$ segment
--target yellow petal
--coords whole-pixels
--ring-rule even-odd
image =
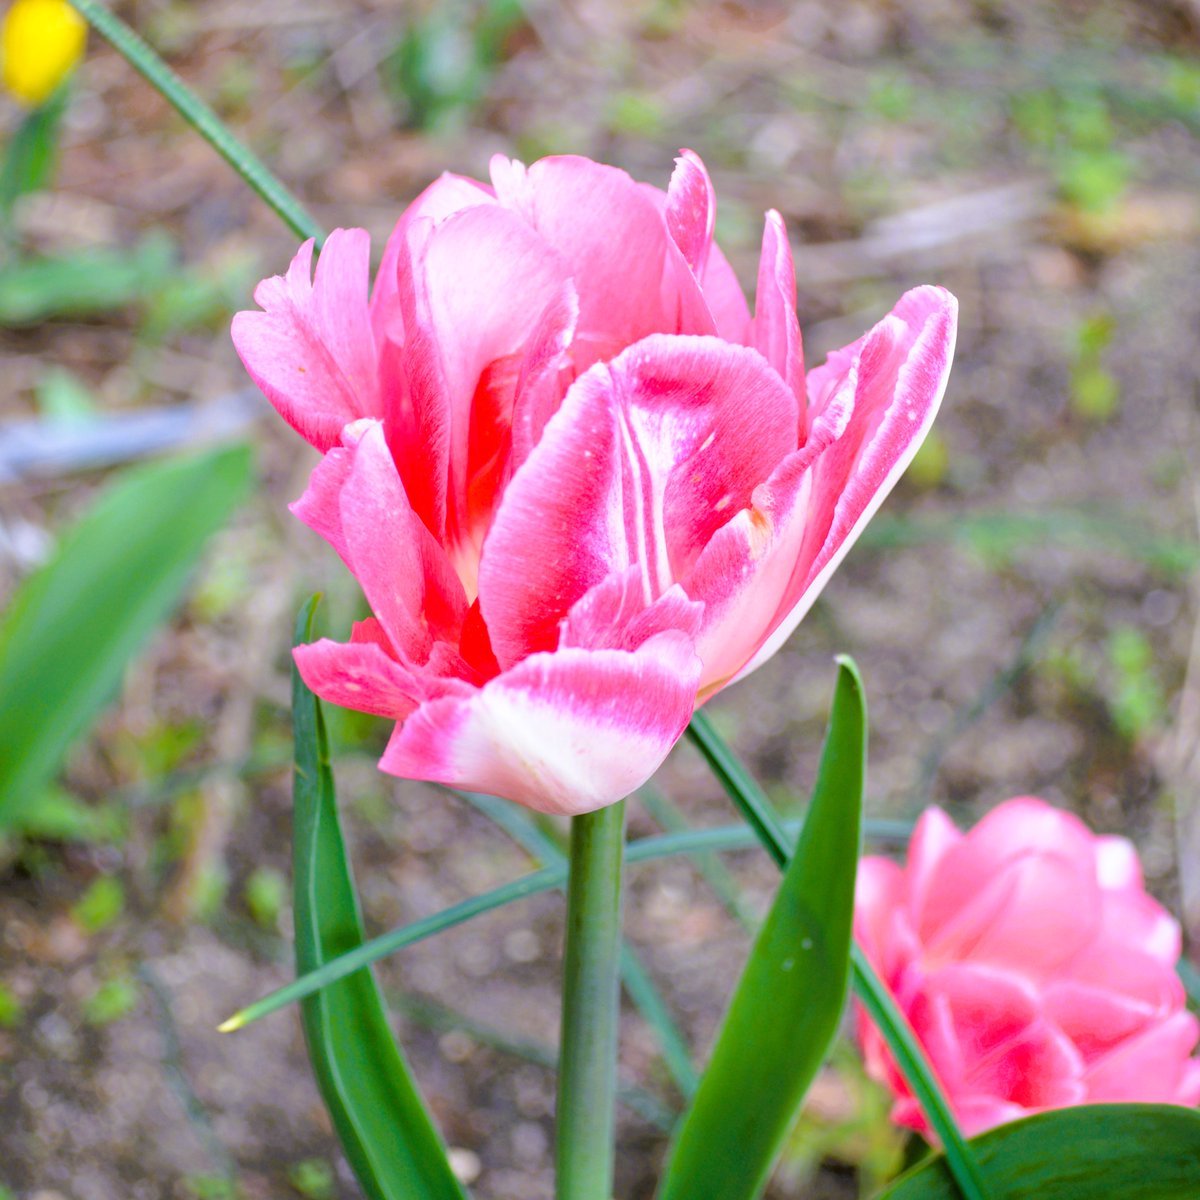
[[[86,23],[65,0],[15,0],[8,9],[0,26],[0,76],[6,89],[19,101],[28,106],[40,105],[49,97],[80,59],[85,43]]]

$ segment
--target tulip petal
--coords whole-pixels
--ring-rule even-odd
[[[750,344],[748,336],[751,318],[745,295],[736,274],[717,243],[713,242],[710,248],[703,273],[700,277],[701,290],[715,325],[717,334],[724,340],[736,344]]]
[[[635,564],[623,572],[614,573],[590,590],[573,605],[561,627],[560,645],[592,649],[619,649],[633,651],[656,634],[676,630],[693,639],[702,621],[703,606],[689,599],[681,587],[675,585],[647,607],[645,602],[640,569]]]
[[[399,266],[400,300],[406,336],[405,355],[415,427],[411,436],[395,448],[413,504],[435,536],[440,536],[444,519],[445,539],[469,588],[473,585],[479,546],[501,484],[523,349],[553,302],[559,302],[569,272],[564,260],[520,218],[499,205],[481,204],[458,211],[436,226],[425,220],[412,226],[408,235],[409,260]],[[411,446],[421,446],[420,455],[412,455]]]
[[[322,639],[316,642],[295,647],[292,653],[301,675],[308,687],[324,700],[340,706],[397,720],[405,718],[417,708],[423,698],[423,691],[410,672],[373,642],[345,644]]]
[[[717,528],[747,504],[753,488],[792,443],[796,416],[795,400],[758,353],[708,338],[652,336],[628,349],[609,364],[598,364],[575,382],[535,448],[508,485],[484,547],[480,578],[480,599],[499,662],[508,666],[530,652],[554,648],[562,619],[583,594],[612,574],[639,565],[647,605],[683,576]]]
[[[859,863],[855,893],[855,936],[868,958],[885,979],[890,977],[893,966],[893,942],[897,919],[903,920],[906,886],[905,873],[896,863],[878,856],[865,856]]]
[[[981,897],[983,883],[997,884],[1005,868],[1023,859],[1039,863],[1046,856],[1047,869],[1063,879],[1062,887],[1072,886],[1067,877],[1087,877],[1085,894],[1098,903],[1098,887],[1093,870],[1092,834],[1077,817],[1033,797],[1016,797],[986,814],[968,834],[946,849],[924,876],[924,886],[914,890],[914,916],[922,939],[943,938],[948,924],[964,930],[964,912]],[[1013,880],[1005,876],[1005,886],[1012,886]]]
[[[799,408],[798,446],[805,441],[807,434],[804,363],[801,335],[796,313],[796,279],[791,249],[782,217],[772,209],[766,216],[758,275],[752,343],[772,365],[797,397]]]
[[[692,150],[683,149],[678,157],[668,188],[665,214],[668,231],[691,271],[699,278],[703,277],[713,236],[716,212],[716,198],[710,178],[701,160]]]
[[[665,633],[646,641],[637,652],[569,649],[534,655],[464,699],[448,698],[425,704],[397,728],[379,765],[383,770],[407,778],[424,779],[502,796],[543,812],[575,815],[616,802],[644,783],[662,762],[690,719],[699,667],[689,640],[683,634]]]
[[[375,345],[368,316],[369,235],[362,229],[336,230],[329,235],[318,261],[314,280],[311,271],[313,240],[302,244],[285,275],[262,280],[255,290],[254,300],[264,310],[237,312],[232,323],[232,340],[250,376],[288,423],[321,452],[336,446],[343,426],[359,418],[383,416]]]
[[[1200,1037],[1200,1022],[1188,1011],[1179,1011],[1169,1018],[1152,1026],[1139,1035],[1129,1039],[1091,1065],[1085,1076],[1088,1100],[1097,1103],[1141,1102],[1146,1103],[1177,1103],[1182,1088],[1195,1068],[1189,1057]]]
[[[856,345],[830,357],[844,368],[836,377],[821,368],[808,374],[810,437],[794,465],[783,464],[763,513],[772,537],[748,538],[741,554],[744,574],[777,578],[776,556],[790,558],[795,567],[775,612],[765,625],[770,631],[732,678],[741,679],[774,654],[795,628],[911,460],[937,412],[948,377],[955,341],[957,301],[941,288],[923,287],[907,293],[889,316]],[[810,468],[814,479],[801,491],[799,469]],[[706,675],[706,687],[722,686],[725,679]],[[737,553],[727,546],[722,551],[731,562]],[[802,540],[793,526],[802,525]]]
[[[698,285],[671,238],[660,208],[624,171],[572,155],[543,158],[527,169],[515,161],[493,160],[492,177],[499,201],[519,213],[568,263],[579,294],[579,325],[573,348],[576,369],[581,372],[595,362],[615,356],[621,349],[654,332],[711,334],[715,329]]]
[[[1099,892],[1088,864],[1056,853],[1018,858],[991,875],[953,876],[946,865],[954,852],[950,852],[937,873],[939,881],[953,879],[960,894],[970,894],[958,910],[948,909],[939,891],[937,911],[941,924],[919,926],[929,961],[958,959],[1012,969],[1041,982],[1095,938],[1100,922]],[[930,908],[922,915],[929,921]]]

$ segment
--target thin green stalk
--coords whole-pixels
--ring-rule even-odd
[[[934,1071],[906,1020],[856,943],[852,948],[852,987],[883,1035],[901,1071],[943,1145],[946,1161],[965,1200],[987,1200],[987,1191],[973,1154],[954,1118]],[[790,857],[792,844],[763,792],[714,728],[706,713],[695,713],[687,732],[760,840],[782,871]]]
[[[572,818],[563,979],[563,1003],[556,1131],[557,1200],[609,1200],[612,1194],[614,1113],[618,1019],[618,973],[625,806],[623,802]]]
[[[183,117],[233,168],[243,179],[280,217],[298,237],[315,239],[319,249],[325,237],[324,231],[299,201],[251,150],[241,143],[210,107],[196,95],[146,42],[124,22],[96,0],[69,0],[74,8],[158,91],[170,102]]]

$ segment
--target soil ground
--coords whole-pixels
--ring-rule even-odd
[[[1009,795],[1034,792],[1138,843],[1152,889],[1200,934],[1200,831],[1195,805],[1200,727],[1194,673],[1200,298],[1200,11],[1194,3],[1018,0],[811,0],[805,3],[392,4],[331,0],[144,2],[117,6],[275,167],[325,225],[366,225],[381,242],[403,205],[443,168],[481,176],[491,153],[582,152],[665,186],[678,146],[704,156],[719,195],[718,235],[746,284],[752,280],[763,209],[778,207],[793,237],[808,361],[856,337],[912,284],[937,281],[961,298],[957,361],[935,437],[784,651],[711,705],[714,718],[786,810],[810,787],[839,651],[857,656],[872,715],[869,812],[908,819],[934,801],[965,823]],[[119,699],[71,762],[63,784],[89,804],[117,803],[129,813],[123,837],[71,843],[11,840],[0,860],[0,982],[17,1004],[0,1035],[0,1181],[24,1200],[356,1196],[310,1076],[295,1013],[280,1013],[233,1036],[215,1032],[221,1018],[289,978],[290,926],[273,893],[288,878],[287,645],[294,611],[311,590],[328,592],[327,627],[340,635],[356,607],[341,565],[286,513],[313,460],[264,403],[251,421],[261,486],[210,550],[188,605],[130,671]],[[256,279],[284,268],[296,241],[116,55],[94,38],[71,100],[57,184],[17,212],[24,247],[62,256],[96,244],[129,252],[155,230],[170,234],[192,308],[171,309],[160,289],[88,321],[58,316],[0,330],[0,421],[34,417],[51,368],[67,368],[105,413],[197,401],[221,407],[247,388],[226,329]],[[552,1195],[553,1074],[539,1058],[555,1044],[562,900],[549,894],[487,916],[382,964],[399,1035],[464,1177],[480,1200],[542,1200]],[[526,855],[469,805],[430,788],[386,780],[371,765],[386,732],[379,723],[337,719],[338,779],[368,923],[376,931],[418,918],[530,868]],[[747,934],[691,863],[676,860],[631,871],[625,931],[702,1059],[747,947]],[[873,1095],[844,1054],[820,1081],[770,1195],[854,1197],[899,1151]],[[0,483],[0,599],[105,476],[71,470]],[[666,1139],[647,1104],[621,1108],[617,1196],[649,1198]],[[728,824],[734,814],[691,748],[681,743],[654,784],[694,825]],[[631,1007],[622,1022],[621,1076],[663,1111],[679,1104],[648,1027]],[[752,914],[765,908],[774,879],[763,855],[744,851],[723,860]],[[121,912],[91,932],[78,904],[101,877],[120,883]],[[631,834],[658,830],[651,808],[633,804]]]

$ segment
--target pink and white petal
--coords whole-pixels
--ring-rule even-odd
[[[540,439],[546,424],[560,406],[567,387],[574,376],[570,356],[570,346],[577,326],[579,311],[578,297],[573,281],[568,280],[543,312],[538,325],[527,343],[517,383],[513,408],[511,472],[520,467]]]
[[[1125,1042],[1092,1064],[1084,1077],[1088,1101],[1094,1103],[1140,1102],[1145,1103],[1174,1103],[1191,1070],[1191,1054],[1200,1038],[1200,1023],[1190,1012],[1180,1011]]]
[[[627,514],[637,517],[627,523],[631,544],[643,545],[656,562],[652,570],[663,589],[670,580],[683,578],[718,529],[749,504],[758,485],[793,448],[797,403],[758,353],[711,338],[652,335],[621,354],[607,368],[623,442],[632,437],[637,452],[627,456]]]
[[[493,159],[493,179],[500,202],[519,214],[567,260],[580,297],[579,325],[573,348],[576,370],[581,372],[596,361],[613,357],[619,350],[653,332],[710,334],[715,331],[700,289],[669,234],[661,207],[622,170],[573,156],[546,157],[526,169],[514,162],[498,175]]]
[[[1089,985],[1067,978],[1053,983],[1043,991],[1043,1004],[1047,1017],[1057,1025],[1079,1050],[1085,1061],[1090,1062],[1141,1030],[1160,1015],[1158,1008],[1122,991]]]
[[[770,210],[766,216],[758,275],[753,330],[753,344],[774,367],[797,398],[799,409],[797,446],[803,444],[807,436],[807,426],[804,363],[801,333],[796,314],[796,278],[790,244],[782,218],[776,210]]]
[[[406,334],[405,355],[411,399],[418,421],[411,455],[429,454],[447,472],[447,545],[473,542],[476,507],[489,516],[495,496],[468,495],[468,483],[481,472],[472,439],[488,434],[484,460],[491,460],[501,442],[507,446],[521,355],[552,303],[559,303],[570,273],[564,260],[519,217],[498,204],[481,204],[459,211],[432,228],[424,223],[413,228],[408,245],[414,256],[400,265],[400,298]],[[405,277],[406,269],[413,273],[411,287]]]
[[[1087,894],[1098,900],[1098,885],[1091,870],[1093,835],[1078,818],[1035,797],[1012,797],[987,813],[968,834],[949,840],[935,860],[923,864],[924,884],[914,891],[914,915],[923,938],[931,939],[939,936],[944,924],[958,916],[979,893],[982,884],[999,876],[1003,867],[1028,856],[1051,855],[1054,861],[1076,864],[1072,870],[1091,877]]]
[[[1129,839],[1119,836],[1097,836],[1094,841],[1098,883],[1107,891],[1123,891],[1144,892],[1144,881],[1139,857],[1136,849]]]
[[[1134,1004],[1156,1019],[1184,1007],[1185,989],[1175,969],[1175,959],[1168,963],[1138,947],[1112,939],[1102,913],[1099,936],[1064,964],[1062,968],[1047,984],[1047,995],[1055,994],[1059,988],[1083,988],[1113,993]]]
[[[674,630],[694,638],[700,626],[703,606],[688,599],[682,588],[675,585],[648,606],[645,601],[641,570],[633,564],[624,571],[611,574],[577,601],[561,624],[560,647],[635,650],[644,642],[657,634]]]
[[[906,884],[903,870],[894,862],[879,856],[865,856],[860,861],[857,874],[854,903],[854,926],[855,936],[868,958],[877,970],[885,972],[890,928],[893,914],[902,911],[905,903]]]
[[[813,479],[807,454],[803,451],[789,455],[751,495],[751,506],[740,509],[728,523],[716,530],[681,582],[689,595],[705,604],[704,624],[696,642],[704,666],[700,697],[705,700],[745,671],[747,662],[764,642],[793,581],[805,534],[805,518],[810,502]]]
[[[948,377],[956,333],[957,301],[941,288],[924,287],[905,294],[892,313],[863,340],[849,381],[854,385],[853,409],[843,427],[844,414],[836,413],[833,442],[813,456],[814,483],[808,509],[797,518],[805,522],[804,542],[796,558],[796,569],[779,610],[770,623],[771,632],[737,674],[741,679],[774,654],[796,627],[916,453],[938,410]],[[810,437],[805,450],[812,448],[819,424],[830,408],[842,404],[842,389],[834,385],[813,404],[814,386],[809,372]]]
[[[465,593],[444,552],[411,508],[383,435],[382,426],[372,422],[351,451],[354,457],[338,498],[346,560],[358,582],[400,660],[417,667],[427,662],[436,641],[458,644],[467,608]]]
[[[435,225],[457,212],[479,204],[496,204],[492,188],[476,180],[446,172],[424,189],[402,213],[386,242],[370,301],[372,327],[378,344],[387,338],[399,343],[403,342],[403,320],[400,312],[397,279],[398,266],[407,256],[407,231],[414,222],[424,219]]]
[[[1169,970],[1173,968],[1182,951],[1182,933],[1180,923],[1149,894],[1144,892],[1104,890],[1102,894],[1103,919],[1106,940],[1135,952],[1148,954]]]
[[[509,483],[485,543],[480,578],[481,603],[501,664],[555,645],[558,625],[578,598],[609,575],[639,565],[647,605],[686,572],[714,531],[748,502],[755,485],[791,444],[796,402],[758,353],[714,339],[652,335],[576,380],[535,448]]]
[[[376,349],[368,317],[369,235],[361,228],[331,232],[318,261],[315,279],[311,279],[312,239],[302,244],[285,275],[263,280],[255,290],[255,300],[262,310],[236,313],[231,328],[232,340],[249,374],[286,421],[321,452],[337,444],[342,427],[358,418],[382,416]]]
[[[680,153],[668,187],[665,214],[667,229],[688,266],[697,278],[703,278],[713,237],[716,212],[716,199],[711,180],[699,156],[685,148]]]
[[[300,520],[325,539],[350,568],[350,564],[342,524],[340,497],[353,465],[356,446],[367,426],[362,422],[355,422],[342,429],[342,445],[329,448],[311,472],[308,484],[303,494],[289,505],[289,510]]]
[[[1005,968],[1041,984],[1094,940],[1100,926],[1099,893],[1090,871],[1076,861],[1060,855],[1045,854],[1014,859],[992,875],[950,876],[945,866],[949,853],[936,877],[952,881],[959,900],[956,907],[938,890],[936,903],[926,904],[918,930],[925,943],[928,962],[959,960]]]
[[[964,1135],[970,1138],[1003,1124],[1032,1115],[1031,1110],[1023,1106],[988,1095],[977,1095],[968,1093],[955,1097],[952,1103],[953,1112]],[[928,1125],[926,1121],[923,1126],[910,1123],[906,1126],[928,1136]],[[938,1145],[938,1139],[933,1135],[931,1144]],[[909,1105],[914,1109],[919,1107],[914,1100]]]
[[[423,705],[396,730],[379,765],[384,771],[406,778],[423,779],[498,795],[543,812],[573,815],[613,804],[643,784],[662,762],[690,719],[699,667],[687,637],[669,632],[648,640],[637,652],[569,650],[534,655],[463,700],[448,698]]]
[[[416,709],[424,698],[424,690],[411,671],[399,663],[374,642],[338,643],[325,638],[316,642],[294,647],[293,656],[301,676],[309,688],[324,700],[340,706],[397,720],[405,718]]]
[[[936,806],[931,806],[922,813],[915,826],[909,845],[907,862],[908,910],[915,921],[925,908],[934,870],[944,855],[962,840],[962,834],[943,810]]]
[[[630,565],[624,546],[624,528],[621,501],[621,463],[607,391],[589,374],[574,383],[533,449],[507,485],[482,549],[479,573],[479,600],[496,658],[505,670],[532,653],[552,650],[558,645],[560,624],[576,601],[615,571],[623,571]]]
[[[718,335],[724,340],[737,344],[750,344],[751,317],[744,292],[735,272],[718,245],[715,241],[710,248],[705,268],[700,278],[702,294],[711,314]]]

